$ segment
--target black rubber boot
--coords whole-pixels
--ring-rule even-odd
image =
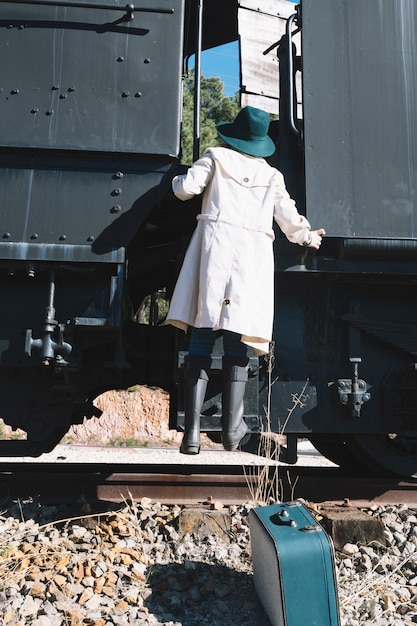
[[[180,448],[180,453],[191,455],[195,455],[199,453],[200,449],[200,418],[202,406],[205,398],[211,365],[211,358],[199,356],[185,356],[185,362],[184,383],[185,401],[184,405],[185,411],[185,427],[183,439]]]
[[[243,418],[244,410],[244,394],[248,378],[247,359],[234,359],[223,357],[223,372],[222,421],[222,441],[224,449],[230,451],[237,450],[240,442],[247,432],[248,428]]]

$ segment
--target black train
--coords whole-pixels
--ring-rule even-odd
[[[180,161],[182,67],[201,39],[203,49],[238,39],[239,6],[251,10],[252,0],[162,0],[130,6],[118,0],[80,2],[43,0],[0,2],[0,148],[0,292],[0,416],[5,423],[27,431],[27,441],[4,440],[0,446],[1,456],[37,455],[54,447],[72,424],[97,413],[92,400],[104,390],[138,384],[160,385],[171,393],[171,428],[182,428],[181,373],[187,339],[164,325],[159,294],[171,292],[185,246],[194,227],[197,205],[174,200],[169,181],[182,167]],[[289,190],[314,227],[325,226],[328,235],[317,255],[290,244],[276,232],[275,358],[252,361],[252,378],[246,396],[246,418],[253,434],[246,445],[253,450],[268,416],[273,431],[288,435],[282,458],[295,462],[297,437],[309,437],[325,455],[348,468],[362,465],[377,472],[413,476],[417,469],[416,391],[417,175],[416,117],[417,113],[417,11],[413,0],[305,0],[288,22],[287,35],[264,43],[280,62],[280,118],[272,126],[278,149],[274,163],[283,169]],[[204,408],[203,428],[215,439],[220,431],[219,357],[214,359],[211,390]],[[296,113],[295,73],[302,78],[302,115]],[[292,34],[301,29],[301,55],[292,44]],[[274,9],[274,0],[262,1],[259,5]]]

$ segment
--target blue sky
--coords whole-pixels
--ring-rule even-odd
[[[211,50],[205,51],[202,56],[202,65],[201,69],[202,73],[205,77],[216,76],[220,77],[225,86],[224,89],[225,96],[234,96],[239,88],[239,73],[238,50],[238,43],[234,42]],[[288,0],[297,4],[299,0]]]
[[[211,50],[205,51],[202,56],[201,70],[204,77],[219,76],[225,86],[224,89],[225,96],[234,96],[239,88],[239,71],[238,48],[238,42],[232,42],[232,43],[221,46]]]

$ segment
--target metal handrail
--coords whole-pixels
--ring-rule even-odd
[[[167,9],[148,7],[138,7],[131,4],[127,4],[123,6],[118,6],[107,4],[96,4],[85,2],[75,2],[48,0],[14,0],[13,4],[23,4],[32,5],[53,6],[58,7],[60,6],[67,7],[93,9],[100,9],[118,11],[125,11],[127,21],[134,20],[134,12],[162,13],[165,14],[174,14],[174,8]],[[0,3],[10,3],[10,0],[0,0]]]
[[[193,137],[193,161],[197,160],[200,155],[200,118],[201,96],[201,66],[202,44],[203,16],[203,4],[204,0],[197,0],[197,11],[196,34],[197,45],[195,55],[194,89],[194,114]]]
[[[288,108],[289,122],[290,127],[294,134],[301,138],[301,131],[296,126],[294,114],[294,82],[293,63],[292,40],[292,35],[291,28],[294,20],[297,16],[297,14],[293,14],[288,18],[286,26],[286,31],[288,46],[288,92],[289,90],[288,98],[289,104]]]

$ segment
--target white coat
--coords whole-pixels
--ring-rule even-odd
[[[268,353],[272,334],[274,310],[274,265],[273,250],[274,232],[272,226],[274,219],[290,241],[301,245],[308,237],[310,225],[306,218],[299,214],[293,201],[286,190],[282,174],[263,159],[246,155],[225,147],[207,149],[201,158],[195,162],[186,174],[174,177],[172,184],[173,192],[180,200],[186,200],[203,192],[201,213],[197,217],[197,225],[190,242],[168,311],[167,322],[184,330],[189,326],[228,330],[242,335],[242,342],[254,348],[255,355]]]

